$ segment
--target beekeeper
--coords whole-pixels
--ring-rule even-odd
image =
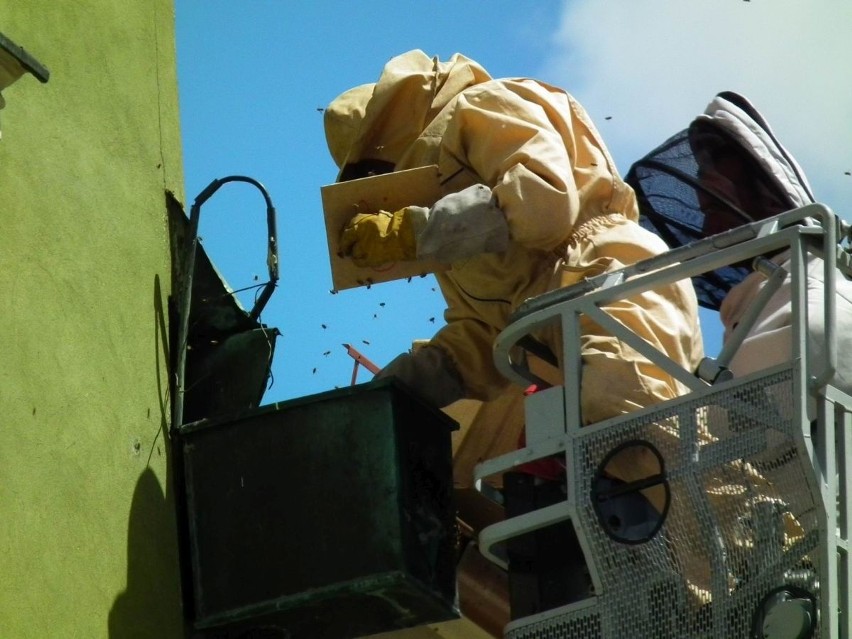
[[[437,164],[444,194],[431,208],[411,206],[392,212],[368,212],[355,215],[342,232],[341,247],[359,266],[377,266],[402,260],[435,259],[450,264],[450,268],[435,275],[446,301],[445,324],[424,349],[399,355],[381,373],[401,378],[439,408],[461,398],[494,399],[508,384],[492,363],[492,344],[513,311],[525,300],[666,251],[663,241],[639,226],[634,191],[623,182],[597,130],[584,109],[567,92],[532,79],[493,79],[477,62],[457,53],[444,63],[416,49],[389,60],[376,83],[360,86],[341,94],[325,111],[326,136],[331,155],[340,169],[338,181]],[[674,397],[686,391],[676,380],[590,321],[583,321],[581,411],[586,424]],[[691,284],[686,280],[613,303],[603,309],[689,370],[694,370],[703,354],[695,298]],[[557,328],[536,336],[557,356],[562,352]],[[567,365],[568,375],[578,370]]]
[[[700,142],[694,141],[698,179],[705,192],[700,201],[708,222],[724,208],[719,202],[733,202],[747,214],[747,219],[759,220],[816,202],[803,169],[777,139],[766,122],[744,97],[727,92],[716,96],[697,120],[701,123],[719,130],[729,142],[712,149],[701,148]],[[791,250],[787,249],[770,257],[771,261],[787,271],[786,277],[758,315],[730,363],[730,369],[737,377],[793,360],[793,295]],[[815,374],[821,372],[827,357],[825,338],[825,261],[809,251],[805,257],[805,280],[807,316],[807,355],[809,367]],[[832,293],[835,299],[835,338],[836,364],[825,381],[848,393],[852,393],[852,360],[847,355],[852,349],[852,281],[838,270]],[[731,289],[722,301],[719,310],[727,341],[765,285],[766,275],[753,271]],[[808,413],[811,420],[817,417],[816,402],[812,396],[808,398]],[[732,227],[716,221],[713,231],[720,232]]]

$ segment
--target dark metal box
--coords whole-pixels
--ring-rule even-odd
[[[176,438],[186,606],[194,637],[259,637],[342,639],[455,618],[455,512],[452,500],[451,432],[457,424],[395,383],[384,380],[263,407],[236,418],[218,421],[206,420],[181,427]]]

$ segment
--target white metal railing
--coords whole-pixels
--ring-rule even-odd
[[[568,471],[566,501],[492,525],[480,532],[480,549],[489,560],[507,568],[503,544],[518,536],[568,519],[573,523],[590,570],[595,597],[510,623],[505,635],[516,639],[562,636],[584,639],[623,639],[628,630],[637,636],[662,637],[677,631],[679,639],[730,639],[732,628],[726,616],[741,615],[761,603],[761,590],[790,583],[795,593],[808,591],[795,585],[809,569],[820,620],[814,638],[848,639],[852,604],[852,570],[848,557],[851,504],[846,472],[852,463],[852,398],[830,384],[837,368],[835,284],[838,271],[852,273],[849,256],[842,246],[850,229],[825,206],[814,204],[720,234],[645,261],[530,300],[519,309],[494,344],[495,364],[507,378],[520,385],[547,384],[527,368],[523,344],[528,335],[555,323],[561,326],[564,362],[580,362],[580,317],[586,315],[690,389],[684,397],[583,427],[579,381],[566,375],[563,384],[526,397],[526,447],[476,466],[476,482],[552,455],[563,456]],[[768,281],[716,358],[704,360],[698,371],[687,371],[600,309],[606,303],[754,258]],[[771,547],[753,549],[763,531],[756,531],[748,561],[762,570],[733,588],[731,569],[723,565],[710,565],[714,579],[710,597],[690,623],[686,577],[672,569],[671,556],[684,556],[677,534],[697,530],[684,523],[688,507],[701,510],[697,517],[710,564],[730,562],[731,544],[720,540],[739,519],[760,510],[742,500],[729,510],[712,502],[695,476],[708,477],[715,464],[720,472],[742,467],[769,468],[766,474],[740,479],[758,502],[768,494],[786,509],[784,517],[798,519],[802,537],[774,560]],[[666,523],[651,542],[625,549],[601,533],[588,490],[594,480],[594,456],[632,439],[655,442],[662,449],[673,503]],[[790,266],[793,356],[790,364],[734,380],[722,374],[762,310],[788,272],[758,258],[789,249]],[[808,356],[807,256],[824,259],[824,355],[818,363]],[[625,578],[620,586],[611,568],[627,557],[646,566],[646,588]],[[672,621],[672,601],[656,601],[662,609],[654,611],[649,588],[662,588],[666,583],[683,603],[678,621]],[[780,463],[789,479],[778,479],[778,469],[765,461],[781,445],[788,447],[790,458]],[[664,420],[677,425],[678,443],[665,442],[655,434]],[[816,439],[812,436],[808,402],[818,404]],[[777,415],[760,414],[765,397],[775,397]],[[719,411],[726,413],[723,422],[706,416]],[[698,428],[708,440],[699,442]],[[630,562],[620,566],[628,574]]]

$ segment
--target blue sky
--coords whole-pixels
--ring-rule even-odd
[[[333,181],[337,172],[325,145],[321,111],[336,95],[356,84],[375,81],[387,59],[416,47],[444,59],[458,51],[480,62],[495,77],[532,76],[565,88],[586,106],[602,133],[621,171],[690,121],[719,90],[735,90],[750,98],[803,166],[818,197],[840,214],[852,199],[852,158],[852,84],[849,80],[852,67],[852,4],[845,0],[615,0],[513,1],[459,0],[449,3],[247,0],[176,0],[178,71],[187,206],[212,179],[233,174],[249,175],[266,185],[278,210],[281,281],[261,320],[281,331],[273,368],[274,382],[263,401],[280,401],[350,384],[353,362],[341,344],[350,343],[381,367],[415,340],[428,338],[441,326],[444,304],[432,278],[389,283],[332,295],[319,188]],[[203,207],[201,234],[206,249],[234,290],[265,278],[265,210],[259,194],[247,185],[226,185]],[[707,351],[718,351],[718,333],[713,316],[704,315]],[[253,304],[251,292],[239,295],[245,307]],[[367,381],[371,375],[361,370],[358,381]]]

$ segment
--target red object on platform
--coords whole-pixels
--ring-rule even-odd
[[[561,481],[565,476],[564,456],[552,456],[521,465],[516,470],[545,480],[554,481]],[[519,437],[518,448],[526,448],[525,429],[522,429]],[[524,395],[528,396],[538,392],[539,388],[535,385],[531,385],[524,391]]]

